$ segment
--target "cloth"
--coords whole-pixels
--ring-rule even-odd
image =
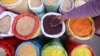
[[[88,17],[86,16],[94,17],[100,15],[100,0],[93,0],[89,1],[85,4],[79,7],[75,8],[72,10],[68,12],[64,12],[63,15],[63,16],[65,19],[69,18],[82,17]]]

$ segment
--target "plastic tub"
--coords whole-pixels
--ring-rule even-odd
[[[14,19],[17,16],[17,14],[8,11],[5,11],[0,14],[0,19],[1,19],[0,24],[2,28],[2,30],[0,30],[1,31],[5,33],[0,33],[0,37],[8,37],[8,36],[13,36],[13,33],[12,33],[12,26]],[[7,17],[6,16],[8,16],[9,17],[7,21]],[[4,26],[2,25],[3,24],[7,26]],[[4,20],[6,23],[4,23]],[[8,29],[5,29],[5,28],[8,28]],[[7,22],[9,22],[9,24]],[[6,21],[5,20],[6,20]],[[8,25],[7,25],[8,24]],[[3,31],[4,30],[4,31]],[[6,34],[5,34],[6,33]]]
[[[51,34],[46,33],[44,28],[43,21],[44,20],[46,16],[53,15],[62,15],[58,13],[56,13],[51,12],[46,14],[41,18],[41,29],[43,34],[48,37],[53,38],[57,38],[61,36],[65,33],[65,24],[66,23],[62,22],[62,29],[60,33],[54,34],[53,35]]]

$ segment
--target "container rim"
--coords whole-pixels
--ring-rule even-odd
[[[48,34],[45,32],[43,25],[43,21],[46,16],[51,15],[61,15],[61,14],[53,12],[50,12],[46,14],[41,18],[41,29],[43,34],[48,37],[53,38],[57,38],[63,35],[65,31],[65,24],[66,23],[62,22],[62,31],[59,33],[54,35]]]
[[[32,0],[28,0],[28,5],[30,9],[34,10],[35,9],[39,9],[44,6],[42,0],[41,0],[41,4],[37,7],[32,7],[30,3],[31,1]]]
[[[0,4],[4,6],[8,6],[9,7],[10,6],[14,6],[19,5],[22,1],[23,3],[23,0],[19,0],[15,3],[11,4],[3,4],[1,1]]]
[[[0,15],[0,19],[1,19],[6,16],[7,16],[7,15],[11,17],[11,21],[10,26],[13,26],[12,25],[14,20],[14,16],[15,17],[18,15],[8,11],[5,11]],[[12,27],[10,27],[10,28],[7,34],[1,33],[0,36],[2,37],[13,36],[12,29]]]
[[[61,10],[61,12],[64,11],[62,12],[67,12],[71,11],[74,7],[74,0],[70,0],[71,2],[71,8],[68,10],[66,10],[62,9],[62,8],[64,1],[64,0],[61,2],[61,3],[59,11]]]
[[[19,44],[15,52],[15,56],[17,56],[18,53],[20,48],[25,44],[29,44],[33,46],[33,48],[34,46],[36,50],[36,54],[39,55],[39,50],[37,46],[33,43],[29,41],[25,41],[27,42],[21,42],[23,43]]]
[[[72,49],[72,51],[73,51],[79,47],[81,46],[85,47],[89,49],[92,55],[93,56],[95,56],[95,54],[92,48],[89,46],[85,44],[81,44],[83,45],[79,45]],[[72,52],[71,51],[70,56],[72,56]]]

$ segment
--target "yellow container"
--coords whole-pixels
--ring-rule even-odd
[[[91,33],[85,36],[80,36],[75,34],[75,31],[74,33],[70,26],[70,21],[72,20],[68,19],[66,22],[66,26],[67,30],[66,30],[68,34],[69,35],[77,39],[82,40],[87,40],[92,38],[95,32],[95,28],[93,19],[91,17],[87,17],[86,16],[87,20],[88,18],[91,23]],[[85,24],[86,25],[84,22],[81,22],[80,25],[82,23],[84,27]],[[83,31],[84,29],[84,28],[80,30],[81,31]],[[77,25],[77,31],[79,27]],[[75,23],[74,21],[73,25]],[[81,17],[80,19],[82,19]],[[83,18],[84,18],[84,17],[83,16]],[[84,31],[84,32],[85,32],[86,31]]]
[[[28,5],[28,0],[1,0],[0,4],[9,10],[19,13],[29,12]]]

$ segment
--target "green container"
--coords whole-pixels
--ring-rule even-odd
[[[62,0],[56,0],[58,1],[54,4],[49,4],[44,2],[44,0],[43,0],[44,4],[45,7],[47,12],[57,12],[61,3]]]
[[[44,46],[42,49],[41,56],[68,56],[66,52],[59,39],[55,39],[45,45]]]
[[[40,19],[41,19],[41,18],[45,13],[46,15],[46,11],[42,11],[44,12],[37,14]]]

